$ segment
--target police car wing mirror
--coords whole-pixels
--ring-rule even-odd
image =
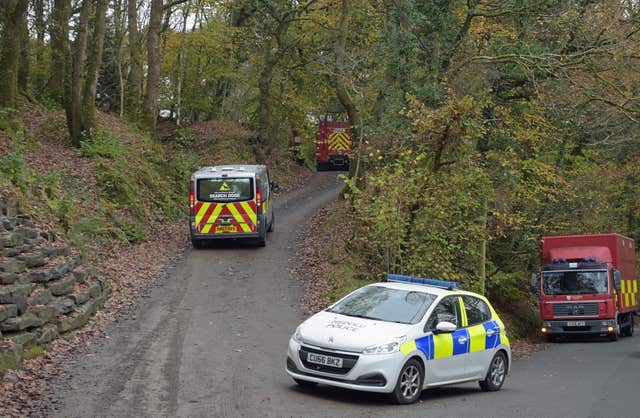
[[[458,328],[453,323],[445,321],[444,321],[437,323],[436,328],[433,332],[434,334],[447,333],[452,333]]]
[[[280,191],[280,187],[278,181],[276,180],[274,180],[270,182],[270,185],[271,189],[274,193],[278,193]]]

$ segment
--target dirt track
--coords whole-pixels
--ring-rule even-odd
[[[187,253],[185,259],[160,282],[127,318],[107,329],[109,338],[100,341],[89,354],[80,356],[54,384],[60,408],[53,413],[59,416],[196,416],[219,417],[387,417],[391,416],[468,417],[637,417],[637,385],[640,368],[640,337],[626,338],[615,343],[590,341],[559,343],[527,359],[515,360],[511,374],[500,392],[484,393],[473,383],[424,391],[418,404],[403,406],[392,405],[382,396],[320,386],[311,390],[297,387],[284,371],[286,345],[290,335],[302,318],[300,302],[302,292],[301,281],[290,273],[290,259],[296,255],[295,239],[305,222],[320,208],[336,198],[340,187],[335,173],[320,173],[313,176],[305,187],[276,202],[276,230],[269,238],[266,248],[236,245],[231,248],[221,245]]]

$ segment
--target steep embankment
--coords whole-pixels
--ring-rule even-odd
[[[68,332],[86,324],[99,306],[106,306],[97,316],[98,322],[111,321],[125,308],[132,305],[168,263],[179,256],[188,243],[185,204],[190,173],[198,166],[226,163],[257,163],[262,144],[254,142],[255,133],[239,124],[215,121],[180,129],[165,124],[161,140],[154,140],[111,115],[99,114],[100,131],[76,149],[69,145],[64,112],[35,105],[13,112],[0,114],[0,190],[3,196],[2,222],[0,226],[0,357],[2,370],[18,365],[22,359],[39,358],[25,362],[21,370],[7,373],[0,383],[2,415],[22,410],[39,398],[38,378],[56,373],[56,362],[64,362],[68,353],[87,344],[88,337],[100,331],[94,320],[80,331]],[[308,170],[289,161],[286,151],[275,146],[265,161],[286,190],[303,182]],[[65,339],[53,339],[66,332]]]

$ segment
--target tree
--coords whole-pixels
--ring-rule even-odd
[[[28,6],[28,0],[7,0],[3,2],[0,10],[3,16],[4,28],[3,26],[0,53],[0,83],[0,107],[16,107],[18,92],[18,77],[21,52],[22,38],[24,35],[23,25],[26,18],[26,14]]]

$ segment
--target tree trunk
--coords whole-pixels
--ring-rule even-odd
[[[68,124],[71,142],[75,146],[79,146],[82,135],[82,94],[84,87],[86,56],[89,18],[93,4],[93,0],[84,0],[81,9],[77,26],[76,37],[74,48],[73,65],[71,77],[71,100],[67,107],[67,114]]]
[[[70,64],[69,39],[68,35],[70,15],[70,0],[54,0],[52,12],[52,22],[50,30],[52,59],[51,60],[50,76],[48,84],[48,91],[51,97],[60,104],[68,108],[70,97],[69,70]]]
[[[82,126],[82,130],[91,136],[94,132],[96,127],[95,102],[99,73],[102,62],[102,56],[106,26],[106,13],[109,0],[97,0],[95,16],[95,27],[93,37],[93,47],[88,61],[83,101]]]
[[[347,76],[345,66],[345,61],[347,42],[347,36],[350,30],[349,23],[349,17],[350,13],[349,6],[349,0],[342,0],[341,12],[335,49],[336,63],[336,77],[335,81],[337,97],[344,108],[348,116],[353,144],[357,139],[360,145],[362,123],[359,111],[349,93]],[[358,180],[364,178],[364,167],[360,166],[359,146],[358,146],[356,159],[356,164],[350,164],[350,176],[354,177]],[[359,173],[355,173],[356,166]]]
[[[189,13],[189,4],[187,4],[183,12],[183,20],[179,56],[179,64],[178,77],[176,91],[176,123],[180,127],[182,114],[181,110],[182,102],[182,86],[184,77],[186,61],[186,51],[185,45],[186,31],[187,21]]]
[[[34,89],[37,94],[41,94],[45,82],[44,75],[44,68],[42,68],[44,62],[45,40],[45,36],[46,26],[44,14],[44,0],[34,0],[34,23],[36,34],[35,72]]]
[[[21,41],[21,23],[26,12],[28,4],[28,0],[5,0],[1,10],[5,18],[1,43],[0,62],[0,107],[15,107],[17,103],[18,85],[18,76],[20,59]]]
[[[20,43],[20,57],[18,75],[18,87],[20,92],[28,95],[28,89],[30,70],[30,38],[28,26],[28,0],[23,0],[24,4],[24,11],[20,17],[19,29]]]
[[[130,62],[130,68],[127,80],[126,97],[126,115],[133,121],[137,121],[139,118],[141,107],[142,67],[142,59],[140,49],[140,37],[137,24],[137,0],[128,0],[128,18],[129,40]]]
[[[148,68],[147,85],[143,108],[144,112],[143,121],[146,127],[151,133],[155,132],[157,117],[157,103],[159,95],[159,88],[161,68],[161,55],[160,34],[162,27],[163,5],[163,0],[152,0],[151,7],[147,38],[147,54]]]
[[[259,94],[259,129],[262,137],[268,139],[271,135],[270,129],[271,107],[271,84],[275,62],[269,57],[270,53],[270,46],[267,45],[265,55],[265,66],[261,72],[258,80]]]

